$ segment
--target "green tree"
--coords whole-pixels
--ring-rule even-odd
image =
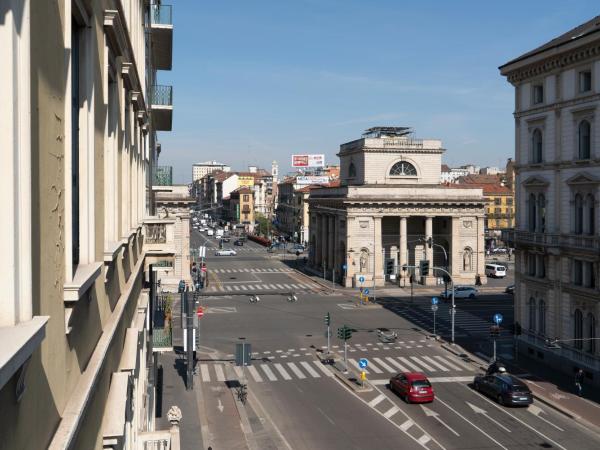
[[[269,221],[267,217],[260,213],[256,213],[255,218],[255,219],[258,224],[258,234],[261,235],[266,236],[268,235],[269,227]]]

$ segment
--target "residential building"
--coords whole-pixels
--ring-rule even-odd
[[[207,161],[200,163],[193,164],[192,169],[192,182],[199,180],[208,174],[216,171],[220,171],[229,172],[231,168],[227,165],[213,160],[214,161]]]
[[[309,199],[310,229],[309,265],[317,272],[342,281],[347,286],[383,286],[387,280],[398,281],[414,274],[423,284],[434,285],[439,282],[440,273],[420,274],[417,268],[422,260],[428,260],[432,266],[445,267],[456,283],[471,284],[486,283],[484,243],[485,202],[481,188],[452,189],[440,183],[441,156],[445,151],[440,140],[414,138],[410,128],[376,127],[366,131],[362,138],[341,145],[339,154],[341,171],[340,186],[311,190]],[[435,245],[430,246],[426,243],[430,238]]]
[[[0,269],[0,280],[5,290],[0,300],[0,412],[0,449],[86,449],[179,448],[177,430],[155,430],[155,371],[150,320],[153,292],[150,264],[164,257],[147,248],[145,218],[154,214],[152,183],[158,148],[155,131],[170,131],[173,111],[171,86],[157,85],[156,71],[171,69],[173,29],[170,6],[155,2],[108,0],[37,2],[26,0],[3,0],[0,27],[0,80],[0,142],[2,157],[0,184],[7,210],[0,220],[0,247],[4,252]]]
[[[600,220],[598,202],[600,198],[600,116],[599,112],[600,100],[600,15],[501,66],[500,71],[515,88],[515,148],[516,229],[513,237],[516,248],[515,273],[515,320],[522,325],[523,334],[519,338],[520,351],[569,374],[579,367],[584,369],[590,382],[600,385],[600,352],[598,322],[600,315]],[[548,348],[546,338],[557,339],[557,348]]]
[[[229,219],[237,225],[240,225],[248,232],[251,233],[254,231],[254,226],[255,222],[254,217],[254,192],[252,188],[247,186],[243,186],[231,192],[229,199]],[[241,228],[240,226],[236,228]]]

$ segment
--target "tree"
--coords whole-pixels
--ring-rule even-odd
[[[268,236],[269,226],[269,221],[267,217],[260,213],[256,213],[255,215],[255,219],[258,225],[257,229],[259,235]]]

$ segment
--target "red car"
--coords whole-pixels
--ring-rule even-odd
[[[403,372],[393,376],[390,380],[390,389],[402,398],[408,403],[426,403],[431,402],[435,399],[434,391],[428,379],[423,373],[415,372]]]

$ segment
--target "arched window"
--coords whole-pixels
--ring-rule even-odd
[[[463,252],[463,271],[467,272],[471,272],[472,270],[472,249],[468,247],[466,247]]]
[[[533,193],[529,195],[528,208],[528,228],[530,232],[535,232],[536,230],[537,211],[536,198]]]
[[[542,163],[542,149],[543,145],[542,134],[539,129],[535,129],[532,134],[532,142],[531,163]]]
[[[390,170],[389,175],[392,176],[417,176],[417,171],[413,165],[405,161],[400,161],[395,163]]]
[[[538,199],[538,206],[537,211],[538,215],[537,226],[537,231],[542,233],[545,232],[545,207],[546,205],[545,198],[544,194],[539,194]]]
[[[578,155],[579,159],[590,159],[591,151],[591,128],[590,124],[587,120],[583,120],[579,125],[578,130]]]
[[[348,176],[349,178],[353,178],[356,177],[356,170],[355,166],[353,162],[351,162],[348,169]]]
[[[583,221],[584,211],[583,202],[583,198],[581,194],[575,194],[575,210],[574,212],[575,228],[574,230],[575,234],[583,234]]]
[[[536,330],[536,301],[532,296],[529,300],[529,330],[533,332],[537,331]]]
[[[586,343],[586,350],[590,353],[595,353],[596,341],[595,342],[596,334],[596,324],[595,317],[592,313],[588,313],[586,323],[588,338],[590,339]]]
[[[583,315],[581,310],[577,309],[574,313],[574,346],[579,349],[583,348],[582,347],[583,329]]]
[[[546,304],[544,300],[540,300],[538,306],[538,330],[539,334],[545,336],[546,334]]]
[[[586,205],[585,205],[587,216],[586,224],[587,226],[587,234],[591,235],[595,235],[595,196],[589,193],[586,197]]]

